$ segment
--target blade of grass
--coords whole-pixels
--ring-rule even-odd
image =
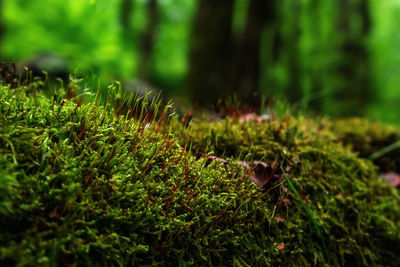
[[[400,141],[398,141],[394,143],[385,147],[382,149],[374,153],[369,156],[369,159],[373,161],[374,160],[381,157],[386,154],[398,148],[400,148]]]
[[[301,205],[310,219],[321,241],[324,251],[326,258],[328,262],[329,266],[332,266],[331,261],[328,250],[321,232],[319,227],[312,214],[306,203],[305,203],[300,195],[289,178],[284,170],[281,165],[282,174],[283,172],[285,179],[288,183],[290,189],[291,189],[298,199],[300,201]]]

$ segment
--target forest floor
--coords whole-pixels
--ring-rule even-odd
[[[357,118],[341,119],[285,114],[279,117],[274,115],[238,114],[214,120],[202,115],[187,114],[180,117],[169,112],[171,106],[123,95],[118,89],[110,87],[107,92],[85,92],[79,95],[70,94],[75,84],[46,96],[32,84],[27,86],[0,86],[0,229],[0,266],[7,266],[109,266],[145,266],[149,265],[184,266],[188,265],[205,266],[325,266],[399,266],[400,236],[400,196],[395,187],[399,185],[400,157],[396,150],[400,135],[400,129]]]

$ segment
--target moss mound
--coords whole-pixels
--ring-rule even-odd
[[[301,118],[291,118],[263,123],[249,122],[243,123],[230,119],[214,122],[193,121],[191,127],[186,128],[173,118],[148,121],[142,109],[138,116],[120,115],[112,110],[115,93],[102,105],[95,104],[102,101],[83,101],[78,97],[67,99],[61,91],[50,99],[39,93],[35,96],[28,94],[25,88],[10,89],[2,85],[0,89],[0,233],[0,266],[11,266],[93,266],[171,265],[224,266],[328,265],[322,246],[313,226],[294,194],[290,191],[277,166],[284,166],[301,195],[313,213],[321,229],[333,265],[397,265],[397,254],[400,248],[400,198],[398,193],[378,177],[372,162],[360,158],[347,147],[338,142],[327,129],[321,130],[317,121]],[[264,179],[262,188],[251,180],[258,171],[242,166],[254,160],[262,161],[263,170],[257,178]],[[208,157],[210,151],[222,158]]]
[[[385,126],[378,122],[373,122],[373,123],[357,118],[352,118],[348,119],[344,119],[333,121],[335,122],[328,126],[332,132],[337,134],[338,138],[342,140],[343,143],[352,147],[353,151],[358,152],[359,156],[364,158],[368,158],[380,151],[391,146],[394,148],[378,158],[374,159],[374,163],[378,166],[380,172],[384,172],[395,171],[400,172],[400,156],[399,152],[400,144],[397,143],[400,141],[400,130],[391,126]]]

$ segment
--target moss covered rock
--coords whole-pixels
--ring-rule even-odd
[[[27,95],[25,88],[10,89],[2,85],[0,89],[0,227],[0,266],[11,266],[72,266],[131,266],[135,265],[200,266],[262,266],[291,265],[296,266],[325,265],[329,263],[312,223],[295,196],[288,188],[278,166],[284,167],[318,223],[326,243],[331,265],[398,265],[397,254],[400,248],[400,198],[398,193],[378,177],[371,161],[360,158],[347,146],[343,146],[328,129],[321,129],[320,121],[289,117],[281,120],[261,123],[249,122],[243,123],[230,119],[214,122],[193,121],[191,127],[186,128],[173,118],[168,122],[163,115],[159,121],[147,121],[145,113],[135,118],[116,114],[112,109],[113,95],[104,101],[105,105],[95,104],[102,101],[83,101],[79,96],[67,100],[61,92],[49,99],[39,93],[35,96]],[[244,168],[241,161],[261,160],[268,168],[268,180],[262,188],[251,181],[254,169]],[[224,159],[208,158],[212,154]]]

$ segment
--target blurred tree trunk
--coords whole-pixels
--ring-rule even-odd
[[[339,56],[336,70],[338,78],[338,83],[335,92],[335,98],[338,103],[340,114],[336,115],[363,115],[366,107],[371,98],[371,92],[369,84],[369,56],[366,42],[371,26],[371,20],[368,0],[359,0],[355,1],[345,0],[338,0],[338,22],[337,27],[339,35]]]
[[[234,0],[199,0],[194,20],[193,25],[189,57],[189,66],[187,78],[187,90],[193,102],[201,105],[216,104],[217,100],[224,97],[229,93],[226,82],[230,63],[232,34],[232,29],[231,31],[233,12]]]
[[[131,30],[131,19],[133,11],[134,0],[121,0],[120,13],[120,23],[122,27],[122,30],[124,39],[132,35]]]
[[[233,68],[231,76],[231,87],[233,91],[238,97],[240,102],[254,107],[258,107],[259,103],[256,102],[255,94],[258,90],[258,86],[260,75],[260,51],[261,39],[264,27],[266,23],[271,25],[274,23],[275,15],[275,1],[255,0],[251,0],[248,7],[245,28],[241,39],[236,50],[235,58],[233,60]]]
[[[159,24],[159,15],[158,0],[147,0],[147,4],[146,8],[147,14],[147,24],[145,29],[141,37],[140,50],[139,66],[138,71],[138,76],[142,79],[146,81],[151,81],[152,70],[153,62],[152,58],[157,29]]]
[[[302,99],[303,95],[303,90],[301,76],[301,58],[299,46],[301,33],[300,16],[302,11],[301,2],[296,0],[291,2],[290,7],[291,14],[290,21],[290,25],[285,42],[285,50],[287,58],[287,64],[289,79],[287,86],[287,95],[289,102],[293,103],[297,103]]]
[[[320,12],[321,8],[323,8],[324,3],[321,2],[324,0],[311,0],[308,4],[306,9],[308,18],[310,20],[309,25],[311,25],[309,38],[313,38],[313,43],[311,51],[307,55],[307,69],[310,86],[307,98],[308,102],[306,108],[309,108],[317,112],[321,112],[323,110],[323,106],[322,102],[324,85],[323,78],[324,80],[325,70],[322,66],[326,66],[320,62],[326,58],[327,49],[323,39],[322,34],[321,25],[315,25],[315,21],[322,21],[323,17]],[[326,16],[324,13],[325,18],[326,20]]]
[[[5,59],[3,53],[3,39],[5,32],[4,15],[4,4],[2,0],[0,0],[0,61],[6,60]]]
[[[272,61],[274,64],[278,63],[282,56],[282,48],[283,44],[282,39],[282,33],[280,32],[278,27],[275,27],[274,34],[272,42]],[[275,23],[276,25],[279,23]]]

